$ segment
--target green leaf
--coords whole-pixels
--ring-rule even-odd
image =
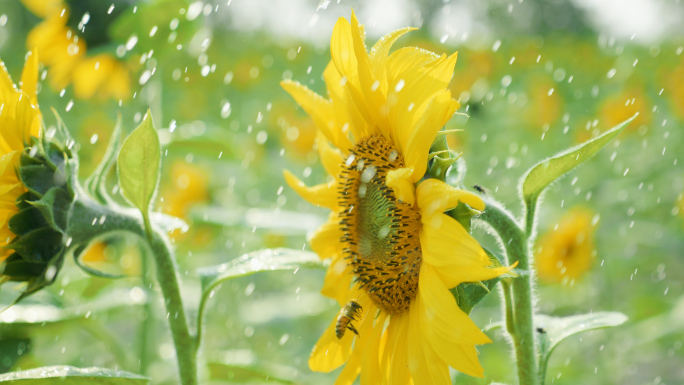
[[[463,283],[449,290],[456,299],[459,306],[466,314],[470,314],[472,310],[477,304],[483,300],[485,296],[489,294],[500,280],[501,276],[493,279],[476,283]],[[484,249],[490,259],[493,263],[494,267],[498,267],[502,266],[500,258],[488,250]]]
[[[634,120],[637,115],[635,115],[597,137],[577,146],[560,153],[539,163],[531,168],[523,177],[523,181],[521,185],[522,193],[523,197],[528,208],[534,207],[539,196],[549,184],[576,167],[593,156],[611,140],[617,136],[621,131],[625,127]]]
[[[549,357],[557,345],[562,341],[571,336],[582,332],[621,325],[628,320],[627,316],[618,312],[599,312],[595,313],[585,314],[565,317],[553,317],[545,315],[535,315],[535,325],[540,344],[540,371],[542,380],[544,379]]]
[[[259,359],[251,350],[230,350],[217,355],[209,360],[208,367],[211,380],[212,379],[228,380],[232,383],[241,383],[255,381],[262,382],[266,381],[275,383],[286,384],[294,384],[299,383],[295,380],[302,375],[297,368],[284,365],[275,364]]]
[[[116,156],[122,143],[122,118],[120,114],[117,117],[117,122],[114,128],[105,153],[101,161],[91,175],[85,180],[85,187],[90,194],[102,203],[107,203],[108,197],[105,186],[106,179],[113,165],[116,160]]]
[[[198,324],[197,341],[201,343],[202,326],[206,304],[211,292],[220,284],[230,279],[247,276],[258,272],[282,270],[297,270],[301,268],[310,268],[323,269],[327,268],[327,263],[323,262],[315,253],[308,251],[280,248],[276,249],[265,249],[246,254],[227,263],[210,267],[204,267],[197,270],[200,279],[202,292],[198,316]]]
[[[150,205],[156,191],[159,179],[161,148],[157,132],[153,125],[151,114],[149,109],[142,122],[125,140],[118,156],[118,169],[119,183],[124,197],[142,212],[143,217],[148,220]]]
[[[89,368],[78,368],[70,366],[61,366],[56,366],[42,367],[23,371],[7,373],[0,375],[0,382],[25,385],[49,385],[53,384],[86,385],[143,385],[151,382],[148,378],[128,372],[110,369],[93,367]]]

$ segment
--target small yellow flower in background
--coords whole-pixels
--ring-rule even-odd
[[[390,33],[378,41],[368,53],[364,44],[364,32],[353,12],[350,23],[341,17],[335,25],[331,41],[331,62],[323,73],[329,98],[321,97],[299,83],[288,81],[280,83],[313,119],[323,138],[317,143],[322,164],[333,179],[329,182],[309,188],[289,171],[284,172],[287,183],[310,203],[331,209],[329,221],[317,230],[310,240],[311,247],[322,258],[331,258],[322,293],[337,300],[341,307],[355,299],[362,308],[362,315],[354,324],[360,335],[348,332],[340,339],[335,335],[336,320],[332,321],[312,351],[308,365],[313,371],[329,372],[345,364],[336,384],[352,384],[360,375],[362,384],[451,384],[449,366],[472,376],[483,377],[475,345],[492,342],[459,307],[448,289],[461,283],[491,279],[509,271],[508,267],[494,268],[481,247],[458,222],[443,212],[463,202],[481,211],[485,204],[475,195],[452,187],[437,179],[421,180],[426,172],[429,149],[439,131],[459,107],[448,88],[457,55],[446,56],[413,47],[405,47],[388,54],[393,43],[413,28],[405,28]]]
[[[613,127],[631,117],[638,112],[639,114],[626,130],[635,131],[642,125],[650,123],[651,112],[651,108],[647,103],[646,96],[641,87],[632,87],[615,96],[606,99],[600,111],[600,121],[602,126],[607,127]]]
[[[207,201],[209,199],[208,184],[208,177],[205,170],[192,164],[188,164],[182,161],[177,161],[172,164],[171,173],[171,184],[164,189],[160,195],[164,198],[161,208],[164,213],[180,218],[185,219],[189,210],[194,204]]]
[[[593,213],[584,209],[575,209],[564,217],[554,230],[550,231],[538,241],[536,253],[536,263],[539,276],[541,280],[549,282],[562,283],[575,281],[590,269],[595,255],[595,249],[593,235],[595,228],[593,221]]]
[[[21,88],[17,89],[3,63],[0,62],[0,193],[0,247],[0,262],[15,251],[5,248],[15,236],[9,229],[9,219],[19,211],[16,205],[17,198],[28,190],[20,181],[16,171],[19,165],[20,156],[26,146],[30,141],[31,136],[39,137],[42,123],[42,116],[38,106],[37,97],[38,65],[38,54],[34,51],[28,54],[21,78]]]
[[[528,128],[534,130],[540,130],[547,129],[556,122],[560,115],[561,108],[563,101],[559,93],[554,89],[556,86],[552,79],[544,76],[537,76],[529,81],[528,97],[529,103],[525,110],[525,120],[529,126]]]
[[[130,72],[126,64],[109,54],[104,53],[93,56],[86,56],[87,47],[84,39],[80,38],[77,32],[67,26],[70,15],[70,10],[64,0],[22,0],[23,5],[37,16],[45,19],[30,31],[27,40],[27,46],[36,47],[41,53],[41,60],[49,69],[48,81],[53,89],[58,90],[66,88],[69,84],[73,84],[75,96],[82,99],[87,99],[92,97],[122,99],[130,98],[131,90]]]

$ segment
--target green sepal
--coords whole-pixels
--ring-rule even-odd
[[[28,188],[28,190],[40,197],[44,194],[51,188],[54,186],[53,179],[53,170],[46,166],[41,164],[42,165],[34,165],[22,166],[19,171],[19,175],[23,184]]]
[[[48,224],[40,210],[34,207],[29,207],[18,212],[9,219],[8,224],[9,229],[15,234],[19,236],[23,236],[32,231],[38,228],[48,227]]]
[[[47,262],[63,248],[62,245],[63,234],[48,227],[44,227],[29,232],[15,239],[6,247],[14,250],[26,260]]]
[[[7,258],[4,262],[1,270],[3,277],[7,277],[6,279],[13,281],[27,281],[44,273],[46,265],[43,261],[30,261],[24,260],[19,254],[15,253]]]
[[[72,199],[64,189],[53,187],[38,201],[29,202],[29,204],[39,210],[48,225],[54,229],[62,232],[66,231],[68,214]]]
[[[30,192],[26,192],[18,197],[15,202],[16,205],[19,210],[22,210],[31,207],[30,201],[31,202],[35,200],[36,200],[34,195]]]
[[[457,161],[458,157],[451,157],[451,152],[443,153],[449,157],[443,158],[440,154],[436,154],[433,158],[429,165],[428,171],[428,175],[433,178],[445,181],[448,172],[451,168]]]
[[[462,283],[450,290],[457,302],[459,307],[467,314],[470,314],[473,308],[487,296],[501,279],[501,277],[497,277],[493,279],[480,282]],[[492,267],[494,268],[503,266],[499,257],[493,253],[486,249],[484,250],[492,263]]]
[[[107,203],[110,199],[106,189],[105,183],[108,175],[116,161],[119,150],[123,140],[122,131],[122,118],[120,114],[117,117],[117,122],[112,133],[105,153],[101,161],[93,172],[86,180],[84,186],[88,193],[103,204]]]
[[[466,230],[466,231],[470,232],[472,225],[471,227],[472,218],[477,216],[481,214],[481,212],[473,209],[469,206],[463,202],[459,202],[457,206],[453,209],[446,212],[446,214],[457,220]]]

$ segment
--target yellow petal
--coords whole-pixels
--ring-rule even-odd
[[[362,359],[361,382],[363,384],[375,384],[379,385],[386,384],[386,378],[380,368],[380,353],[379,351],[385,322],[387,315],[383,312],[380,313],[376,320],[366,348],[363,353]]]
[[[419,285],[421,320],[426,339],[440,358],[452,367],[471,376],[483,377],[483,370],[477,358],[477,353],[474,346],[478,344],[492,343],[491,341],[458,306],[454,298],[439,277],[435,268],[423,263],[420,274]]]
[[[418,182],[424,175],[427,168],[429,150],[437,133],[453,115],[459,105],[455,100],[451,99],[451,92],[448,90],[443,90],[436,93],[428,105],[425,111],[408,134],[407,147],[399,151],[404,155],[406,167],[413,168],[414,172],[412,175],[411,182]]]
[[[387,173],[386,180],[386,185],[393,189],[396,198],[403,202],[413,205],[415,201],[415,189],[414,184],[410,181],[413,173],[413,169],[405,168],[401,168],[399,169],[391,170]]]
[[[321,161],[328,174],[332,176],[336,179],[339,178],[342,168],[343,157],[338,149],[333,149],[328,143],[328,139],[323,135],[319,133],[317,140],[318,150]]]
[[[340,226],[340,219],[333,212],[327,222],[314,231],[309,241],[312,250],[318,254],[322,259],[326,259],[338,254],[340,250],[340,240],[343,238],[344,234]]]
[[[321,372],[329,372],[339,367],[347,361],[351,353],[352,338],[345,335],[341,340],[336,337],[335,331],[337,320],[335,317],[318,341],[312,351],[309,360],[309,366],[312,371]]]
[[[353,276],[352,269],[347,262],[342,256],[335,256],[332,260],[330,267],[327,269],[326,274],[321,292],[323,295],[336,300],[341,307],[349,300],[350,286]]]
[[[389,109],[389,120],[392,127],[394,136],[398,141],[397,145],[401,148],[406,148],[409,135],[411,129],[425,112],[428,103],[437,92],[443,90],[447,87],[453,73],[453,69],[456,61],[456,54],[448,57],[443,57],[421,68],[410,69],[398,76],[394,83],[390,83],[387,97]]]
[[[38,53],[34,50],[28,52],[21,78],[21,90],[29,97],[30,101],[34,106],[38,106],[37,95],[38,69]]]
[[[337,130],[335,126],[334,113],[331,102],[310,90],[306,87],[297,82],[286,80],[280,83],[283,88],[293,97],[312,118],[320,131],[338,148],[346,152],[351,146],[351,144],[346,136],[342,135],[341,130]]]
[[[374,325],[375,317],[377,313],[377,309],[371,305],[370,300],[364,300],[358,297],[364,312],[360,321],[356,328],[359,332],[359,336],[355,338],[353,351],[348,360],[345,366],[336,380],[335,385],[353,385],[361,370],[361,359],[364,353],[367,348]],[[347,332],[343,338],[352,338],[348,336],[355,334]]]
[[[482,211],[485,207],[484,203],[481,198],[474,194],[467,191],[455,188],[437,179],[427,179],[420,183],[416,189],[417,203],[423,216],[430,216],[436,213],[442,213],[457,206],[459,202],[465,203],[474,209]]]
[[[463,227],[458,221],[444,214],[435,214],[430,216],[422,216],[423,227],[420,231],[420,239],[423,255],[423,262],[435,267],[438,275],[448,288],[452,288],[463,282],[474,282],[492,279],[510,271],[512,267],[489,268],[492,264],[479,244]]]
[[[349,22],[344,18],[340,16],[334,27],[331,39],[331,56],[336,68],[341,75],[346,77],[346,83],[351,83],[355,88],[359,89],[358,76],[358,65],[356,56],[354,50],[354,45],[352,33],[352,28]]]
[[[388,109],[386,105],[385,96],[379,88],[380,82],[377,82],[372,70],[370,59],[363,41],[358,21],[354,12],[352,10],[351,23],[351,27],[354,50],[357,61],[359,81],[359,86],[363,97],[368,108],[369,117],[377,128],[384,134],[386,138],[390,139],[390,132],[388,120]]]
[[[353,100],[346,87],[347,78],[343,78],[331,60],[324,71],[323,75],[330,98],[332,102],[335,120],[340,132],[346,137],[350,132],[354,137],[356,141],[370,134],[372,129],[369,125],[369,123],[361,113]],[[341,149],[346,152],[348,150]]]
[[[413,302],[410,307],[409,313],[408,342],[408,364],[412,379],[416,385],[450,385],[451,383],[447,364],[442,361],[425,339],[424,331],[425,325],[422,325],[420,311],[420,295]]]
[[[372,48],[370,52],[370,59],[375,77],[379,82],[379,90],[386,96],[388,88],[387,64],[389,53],[389,51],[396,40],[408,32],[416,29],[417,28],[407,27],[389,33],[382,37]]]
[[[92,98],[101,86],[107,79],[111,72],[113,64],[107,55],[98,55],[85,58],[74,66],[74,71],[73,84],[74,94],[81,99],[87,99]]]
[[[283,173],[287,184],[301,196],[311,204],[328,208],[334,210],[338,208],[337,197],[337,183],[335,182],[321,184],[312,187],[308,187],[288,170],[284,170]]]
[[[392,316],[391,320],[386,332],[388,339],[387,345],[383,359],[383,366],[387,365],[389,368],[389,384],[406,385],[410,380],[410,374],[408,366],[408,335],[409,315],[405,313],[397,316]]]
[[[441,58],[440,56],[430,51],[414,47],[404,47],[397,50],[388,57],[387,64],[387,76],[388,86],[395,83],[399,76],[409,69],[419,67],[423,67]]]

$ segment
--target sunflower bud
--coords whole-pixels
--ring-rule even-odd
[[[27,287],[18,300],[29,295],[54,282],[63,262],[69,239],[66,232],[69,211],[74,200],[77,164],[76,154],[56,139],[45,137],[41,140],[32,137],[32,146],[26,147],[20,156],[17,174],[22,185],[28,191],[18,197],[16,201],[18,212],[9,219],[9,229],[16,237],[5,247],[13,251],[1,266],[3,280],[27,282]]]

